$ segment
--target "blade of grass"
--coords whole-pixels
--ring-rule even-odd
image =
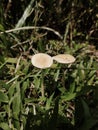
[[[29,15],[30,17],[30,15],[33,10],[33,5],[35,1],[36,0],[31,0],[29,4],[25,10],[22,16],[16,25],[15,29],[16,28],[22,27],[26,20]],[[19,34],[19,29],[18,32]]]

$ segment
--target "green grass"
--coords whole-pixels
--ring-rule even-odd
[[[97,9],[98,3],[90,0],[89,4],[83,1],[74,1],[72,2],[68,0],[67,4],[63,1],[60,3],[58,3],[54,0],[49,3],[41,0],[37,1],[32,1],[31,7],[33,9],[31,13],[25,13],[25,19],[23,19],[24,12],[26,12],[28,7],[30,12],[31,10],[30,6],[30,1],[23,3],[19,0],[15,3],[11,5],[13,6],[19,2],[20,2],[21,9],[22,15],[18,12],[13,15],[12,8],[9,8],[7,13],[5,8],[9,3],[3,2],[0,6],[0,70],[0,130],[55,130],[97,130],[98,128],[98,62],[98,48],[97,29],[98,25],[97,16]],[[72,55],[77,59],[74,63],[66,65],[64,64],[59,64],[55,62],[50,68],[44,70],[44,82],[45,92],[43,98],[41,92],[41,87],[42,77],[41,70],[37,68],[32,65],[30,57],[35,54],[40,52],[46,53],[52,56],[63,53]],[[5,18],[3,12],[7,14],[7,18]],[[21,20],[22,21],[22,25],[18,22]],[[56,13],[56,19],[54,17]],[[16,27],[20,27],[20,30]],[[17,17],[15,20],[16,15],[17,13]],[[14,11],[16,12],[16,7]],[[90,19],[91,21],[91,26],[90,23]],[[63,6],[65,3],[65,7]]]

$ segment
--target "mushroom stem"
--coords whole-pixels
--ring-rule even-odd
[[[43,98],[45,96],[45,92],[44,81],[44,70],[42,70],[41,79],[41,94]]]

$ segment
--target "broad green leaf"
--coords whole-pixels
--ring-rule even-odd
[[[83,129],[90,130],[90,128],[92,128],[97,122],[98,124],[98,121],[93,118],[90,112],[90,110],[88,104],[84,101],[86,100],[81,99],[82,104],[83,106],[84,116],[84,120],[83,124],[80,129],[81,130],[85,130]]]
[[[87,119],[88,120],[91,116],[89,108],[86,102],[82,99],[81,100],[83,106],[85,119]]]
[[[61,96],[61,99],[65,101],[69,101],[75,98],[76,97],[76,93],[71,93],[67,92],[69,93],[65,93],[65,95]]]
[[[6,63],[17,63],[17,58],[13,58],[10,57],[6,58],[5,59]]]
[[[0,124],[0,128],[2,128],[2,130],[11,130],[8,124],[3,122],[1,123]]]
[[[8,102],[8,98],[7,94],[1,91],[0,92],[0,102],[4,102],[7,103]]]

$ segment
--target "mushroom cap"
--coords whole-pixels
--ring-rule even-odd
[[[31,62],[33,65],[34,66],[41,69],[49,68],[53,63],[53,61],[52,57],[47,54],[43,53],[39,53],[34,55],[31,57]]]
[[[59,55],[53,56],[53,60],[54,60],[60,63],[65,64],[73,63],[75,60],[75,59],[72,55],[68,54],[57,54]]]

